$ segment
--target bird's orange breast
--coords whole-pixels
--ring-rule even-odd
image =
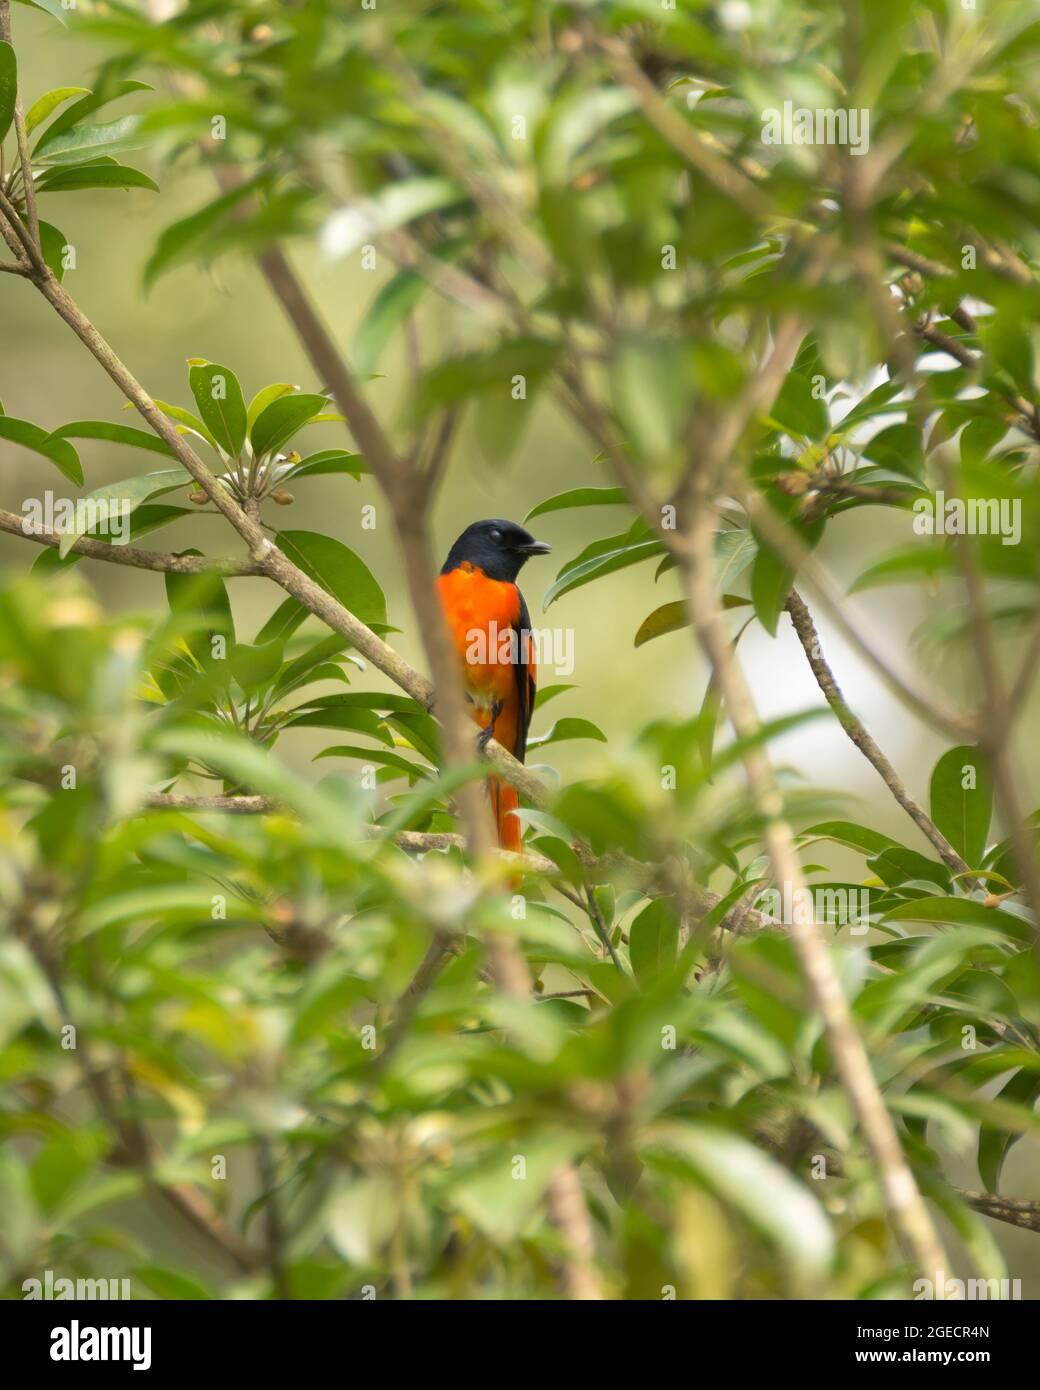
[[[476,702],[507,701],[515,689],[515,673],[508,659],[508,643],[511,629],[518,624],[520,616],[520,594],[515,584],[489,578],[480,568],[465,562],[436,580],[452,642],[461,660],[465,686]]]

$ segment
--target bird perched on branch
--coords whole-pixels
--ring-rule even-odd
[[[479,744],[483,748],[492,737],[521,761],[524,760],[537,679],[536,654],[527,606],[515,581],[522,566],[531,556],[548,554],[551,546],[532,537],[524,528],[508,520],[488,519],[473,523],[460,535],[451,548],[437,582],[452,641],[460,660],[465,693],[472,706],[472,717],[480,729]],[[487,782],[501,848],[520,852],[522,827],[513,812],[519,807],[517,791],[494,775]]]

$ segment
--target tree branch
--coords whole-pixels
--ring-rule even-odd
[[[184,574],[215,572],[228,576],[261,576],[267,574],[263,567],[249,558],[225,557],[181,556],[150,551],[82,537],[71,546],[71,553],[114,564],[157,572]],[[59,549],[63,538],[61,533],[42,528],[24,529],[25,517],[0,509],[0,531],[24,538],[42,546]]]
[[[792,590],[785,606],[819,687],[849,738],[876,770],[896,800],[936,849],[942,859],[955,874],[969,873],[969,867],[910,794],[890,762],[848,705],[823,654],[810,613],[797,591]]]

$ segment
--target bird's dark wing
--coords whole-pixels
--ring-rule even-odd
[[[518,633],[517,651],[519,659],[514,668],[518,705],[516,745],[512,751],[519,761],[524,762],[527,739],[533,710],[536,691],[537,671],[531,637],[531,621],[525,599],[518,588],[519,602],[519,614],[516,626]]]

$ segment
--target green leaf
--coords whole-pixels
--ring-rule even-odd
[[[76,96],[89,95],[89,89],[75,86],[68,86],[51,90],[37,99],[27,111],[25,117],[25,129],[27,135],[46,120],[58,106]]]
[[[60,115],[40,138],[34,150],[34,158],[49,145],[51,141],[82,123],[87,117],[109,103],[136,92],[152,90],[149,84],[135,79],[127,79],[103,84],[94,92],[89,92]]]
[[[85,505],[79,515],[79,524],[71,530],[64,532],[58,554],[64,559],[76,540],[90,529],[90,504],[104,503],[111,511],[111,503],[122,503],[122,514],[128,516],[139,506],[148,499],[183,487],[191,483],[191,477],[182,468],[163,470],[106,485],[90,492],[82,500]]]
[[[429,287],[428,277],[412,270],[406,269],[398,272],[375,296],[355,334],[350,351],[350,359],[357,377],[364,379],[374,372],[383,351],[398,328],[416,307]]]
[[[637,631],[633,646],[638,647],[653,639],[682,629],[690,625],[685,602],[680,600],[665,604],[656,609],[645,618]],[[723,606],[726,610],[749,605],[749,599],[726,593],[723,597]]]
[[[65,477],[78,486],[82,486],[84,481],[82,468],[76,451],[72,445],[59,438],[54,438],[45,430],[29,422],[0,414],[0,439],[10,440],[47,458],[56,465]]]
[[[199,574],[166,573],[164,577],[166,594],[170,610],[191,620],[191,630],[184,635],[188,647],[200,667],[207,670],[218,663],[221,670],[228,669],[227,662],[235,640],[233,616],[225,584],[221,576],[213,571]],[[225,638],[226,650],[225,657],[217,661],[212,640],[214,635]],[[185,555],[199,555],[197,549],[180,552]]]
[[[524,524],[541,515],[574,508],[609,505],[629,504],[629,499],[624,489],[619,487],[586,487],[570,490],[547,499],[528,512],[524,519]]]
[[[535,696],[534,709],[539,710],[552,699],[569,690],[578,688],[574,685],[561,683],[538,688]]]
[[[581,1140],[572,1133],[558,1131],[554,1133],[533,1133],[516,1142],[516,1150],[524,1159],[524,1180],[518,1180],[512,1156],[504,1145],[496,1145],[485,1160],[461,1174],[453,1181],[450,1191],[454,1204],[491,1240],[510,1248],[536,1213],[546,1190],[563,1165],[577,1152]]]
[[[50,167],[82,164],[95,159],[100,155],[108,155],[139,148],[146,142],[139,133],[140,117],[126,116],[112,122],[77,126],[54,136],[57,121],[40,143],[47,146],[42,151],[39,144],[33,156],[33,162],[36,167]]]
[[[225,453],[232,458],[237,458],[244,444],[246,435],[246,408],[240,384],[234,373],[229,369],[216,363],[207,362],[192,365],[189,370],[189,383],[204,422]]]
[[[39,225],[41,244],[44,260],[59,282],[63,280],[65,271],[64,256],[68,243],[62,231],[40,218]]]
[[[565,96],[557,105],[546,122],[546,134],[541,146],[541,161],[546,184],[564,184],[572,175],[572,165],[582,150],[614,121],[632,111],[636,104],[636,96],[625,87],[609,86],[592,88],[578,88],[574,94]]]
[[[327,404],[327,397],[312,394],[281,395],[260,411],[250,430],[250,438],[254,454],[259,456],[279,450],[291,437],[324,409]]]
[[[678,955],[679,925],[674,899],[663,897],[652,900],[634,919],[629,928],[629,954],[633,972],[641,986],[646,987],[673,967]]]
[[[238,642],[228,654],[228,660],[232,676],[246,694],[253,693],[269,685],[281,669],[284,657],[284,642],[274,641],[269,643],[253,645]]]
[[[611,548],[592,555],[587,560],[579,557],[578,561],[563,570],[547,591],[543,600],[543,611],[563,595],[590,582],[594,579],[663,553],[663,544],[655,538],[641,534],[632,540],[622,537],[612,538]]]
[[[106,421],[85,420],[72,422],[52,431],[50,439],[92,439],[123,444],[166,456],[172,456],[172,451],[167,443],[153,433]]]
[[[251,430],[254,422],[261,412],[274,401],[288,394],[296,392],[299,388],[290,383],[273,383],[261,389],[253,398],[249,404],[247,411],[247,428]]]
[[[917,426],[906,423],[890,425],[874,436],[862,449],[864,457],[892,471],[912,477],[920,476],[923,464],[920,430]]]
[[[148,290],[163,273],[191,253],[193,249],[219,227],[239,203],[256,191],[259,180],[251,179],[223,194],[192,214],[170,225],[160,234],[155,249],[144,269],[144,285]]]
[[[345,745],[338,745],[326,749],[315,755],[315,760],[336,757],[350,758],[366,763],[371,763],[401,772],[412,782],[421,777],[427,778],[432,775],[431,769],[413,762],[399,754],[388,750]]]
[[[13,122],[18,92],[17,62],[14,50],[9,42],[0,42],[0,142],[5,138]]]
[[[630,434],[635,448],[652,461],[665,460],[676,445],[690,392],[679,345],[670,340],[628,339],[620,346],[611,371],[612,394],[623,424]]]
[[[382,590],[364,562],[346,546],[337,540],[318,533],[293,530],[278,532],[277,543],[288,558],[335,597],[365,624],[387,623],[386,601]]]
[[[1008,935],[1017,940],[1032,940],[1033,934],[1028,921],[1007,909],[992,908],[976,900],[941,896],[933,896],[908,900],[887,910],[882,917],[882,921],[911,921],[934,922],[966,926],[978,926]]]
[[[885,835],[852,822],[839,820],[819,823],[805,830],[802,835],[803,844],[812,839],[828,839],[847,846],[868,855],[877,855],[890,848],[900,847],[897,841]]]
[[[556,721],[547,733],[528,740],[527,746],[529,750],[569,740],[590,739],[607,743],[606,736],[593,722],[583,718],[565,717]]]
[[[193,513],[193,509],[168,505],[144,505],[135,510],[130,519],[129,533],[127,539],[131,542],[160,528]],[[72,568],[84,558],[71,550],[63,559],[56,549],[44,549],[31,568],[32,573],[47,574]],[[107,527],[98,525],[92,527],[85,533],[89,537],[107,538]]]
[[[769,412],[768,421],[788,435],[816,440],[821,438],[830,427],[826,401],[814,396],[812,381],[797,372],[791,372],[786,377],[782,387]]]
[[[68,26],[67,12],[60,0],[18,0],[18,2],[37,9],[50,15],[61,23],[64,28]]]
[[[965,745],[950,749],[939,759],[932,773],[930,792],[930,806],[932,820],[970,867],[979,867],[982,863],[992,811],[992,782],[987,762],[979,748]]]
[[[826,1215],[812,1192],[769,1156],[739,1136],[708,1124],[673,1122],[656,1127],[649,1137],[655,1151],[676,1155],[710,1191],[729,1204],[783,1252],[797,1280],[820,1280],[828,1273],[834,1254],[834,1237]]]
[[[160,187],[153,180],[142,172],[114,162],[108,163],[94,163],[68,168],[58,168],[46,171],[37,184],[37,192],[64,192],[95,188],[112,188],[125,189],[139,187],[158,192]]]
[[[205,424],[189,411],[178,406],[156,399],[154,403],[161,412],[181,426],[181,433],[188,432],[195,433],[219,453],[219,445]]]
[[[1011,1148],[1022,1136],[1021,1132],[992,1127],[984,1122],[980,1127],[977,1154],[978,1171],[985,1187],[989,1192],[998,1193],[1002,1168]],[[1040,1093],[1040,1072],[1027,1068],[1023,1068],[1009,1078],[996,1094],[994,1099],[1020,1105],[1032,1114]]]
[[[358,479],[368,470],[363,456],[342,450],[333,449],[319,452],[304,459],[279,476],[279,482],[287,482],[310,476],[345,475]]]

